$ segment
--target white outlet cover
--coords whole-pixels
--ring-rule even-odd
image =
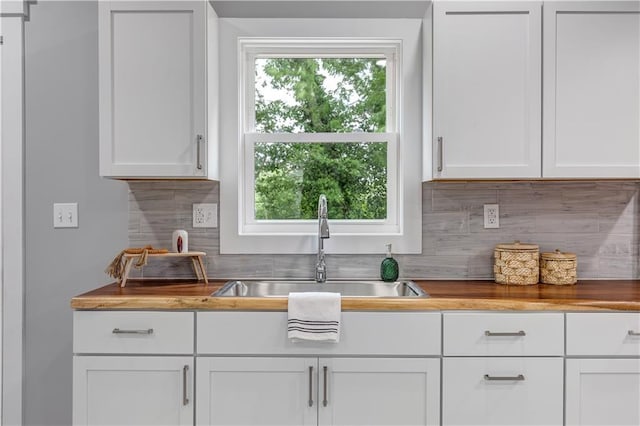
[[[484,204],[484,228],[499,228],[499,204]]]
[[[218,203],[195,203],[192,205],[193,209],[193,228],[217,228],[217,218],[218,216],[217,211]]]
[[[54,228],[78,228],[78,203],[54,203],[53,208],[53,224]]]

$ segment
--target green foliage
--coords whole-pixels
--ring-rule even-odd
[[[346,143],[260,143],[255,146],[256,219],[313,219],[317,217],[317,201],[320,193],[327,194],[330,219],[384,219],[386,215],[386,163],[387,147],[385,143],[365,143],[357,141]],[[255,128],[261,132],[303,132],[307,133],[330,132],[384,132],[386,120],[386,100],[385,96],[386,74],[384,63],[376,59],[336,58],[332,59],[276,58],[257,63],[256,81],[263,80],[256,88]],[[267,99],[266,92],[275,90],[281,94],[280,99]],[[332,80],[333,87],[325,81]]]

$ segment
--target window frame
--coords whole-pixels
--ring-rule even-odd
[[[419,19],[349,19],[317,18],[305,19],[267,18],[261,19],[225,18],[219,20],[220,58],[220,79],[218,95],[222,101],[219,114],[220,128],[220,211],[219,246],[221,254],[309,254],[317,252],[317,222],[312,220],[307,232],[248,234],[242,230],[243,202],[239,182],[244,179],[244,110],[240,107],[245,101],[246,90],[241,71],[242,63],[238,41],[243,38],[264,39],[306,39],[381,40],[401,43],[402,51],[397,61],[397,103],[396,144],[398,180],[397,228],[391,232],[381,232],[381,227],[371,222],[371,229],[358,234],[347,228],[341,229],[341,222],[328,217],[332,237],[324,241],[325,252],[331,254],[363,254],[384,253],[385,244],[392,243],[394,253],[417,254],[422,252],[422,166],[423,113],[422,82],[423,22]]]
[[[314,220],[255,220],[255,144],[263,142],[274,143],[334,143],[357,142],[384,142],[387,146],[387,217],[383,220],[331,220],[332,233],[341,234],[386,234],[399,232],[399,207],[402,203],[401,191],[399,191],[398,148],[398,135],[396,131],[399,81],[397,77],[402,48],[400,40],[388,40],[341,38],[326,39],[312,38],[250,38],[238,39],[239,67],[241,71],[240,102],[242,137],[242,160],[238,179],[240,233],[244,235],[304,235],[315,231],[317,224]],[[255,120],[255,60],[261,58],[321,58],[384,58],[386,62],[386,132],[306,133],[277,133],[257,132]]]

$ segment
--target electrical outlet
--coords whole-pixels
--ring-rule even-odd
[[[217,203],[200,203],[192,205],[193,221],[193,228],[217,228]]]
[[[54,228],[78,228],[78,203],[54,203],[53,208],[53,224]]]
[[[484,204],[484,228],[499,228],[499,204]]]

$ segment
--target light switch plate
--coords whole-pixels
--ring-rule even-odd
[[[53,208],[53,224],[54,228],[78,228],[78,203],[54,203]]]

